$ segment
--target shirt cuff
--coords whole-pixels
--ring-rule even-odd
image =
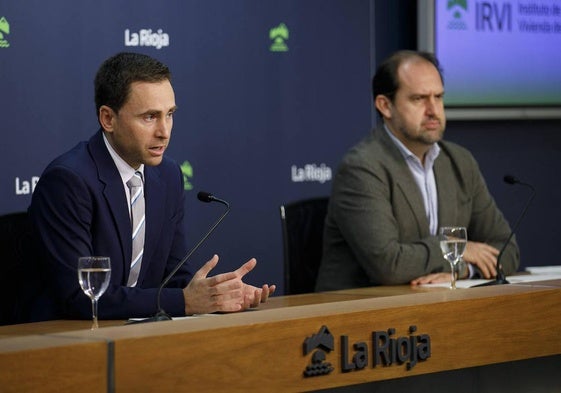
[[[468,276],[465,278],[469,279],[473,278],[475,276],[476,272],[476,271],[472,264],[468,263],[466,263],[468,268]]]

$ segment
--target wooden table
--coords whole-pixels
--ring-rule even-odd
[[[76,371],[86,358],[92,360],[92,391],[227,391],[231,392],[262,391],[307,391],[415,376],[521,360],[561,355],[561,280],[545,282],[452,290],[442,288],[380,287],[301,295],[273,297],[258,309],[242,313],[204,316],[173,321],[123,326],[123,321],[100,321],[100,330],[89,331],[90,321],[53,321],[0,327],[0,364],[0,387],[8,380],[11,386],[17,386],[17,381],[25,380],[34,391],[42,391],[62,382],[63,377],[51,379],[50,375],[67,370]],[[381,364],[386,355],[372,337],[392,338],[401,350],[392,364]],[[431,355],[425,360],[410,358],[398,361],[428,339]],[[329,363],[333,369],[329,374],[306,377],[305,371]],[[305,353],[304,346],[322,338],[331,338],[331,349],[325,342]],[[56,371],[45,367],[45,358],[57,364]],[[324,362],[313,363],[312,358],[323,354]]]
[[[26,336],[1,336],[0,341],[0,391],[5,392],[102,392],[109,390],[108,372],[109,368],[107,339],[40,335],[28,335]]]

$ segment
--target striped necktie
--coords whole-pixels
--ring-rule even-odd
[[[140,172],[136,172],[127,183],[130,191],[132,239],[132,251],[130,272],[128,279],[127,286],[134,287],[137,282],[140,270],[142,260],[145,235],[145,204],[143,192],[142,175]]]

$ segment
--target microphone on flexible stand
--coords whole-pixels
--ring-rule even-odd
[[[514,176],[510,175],[505,175],[503,180],[510,185],[519,184],[529,188],[531,190],[531,194],[526,203],[521,213],[513,227],[510,234],[508,238],[501,249],[497,257],[496,267],[497,273],[496,280],[473,286],[476,287],[496,285],[509,284],[509,283],[506,279],[504,272],[500,263],[500,260],[505,250],[518,227],[522,219],[525,215],[527,210],[535,196],[535,190],[533,186],[527,183],[522,182]]]
[[[148,322],[171,320],[171,316],[164,311],[161,306],[161,291],[174,275],[200,246],[204,243],[209,236],[222,221],[229,212],[230,211],[230,207],[229,203],[207,192],[202,191],[197,194],[197,197],[200,201],[208,203],[213,202],[218,202],[226,206],[226,210],[210,228],[209,230],[200,240],[185,256],[162,282],[158,290],[157,299],[157,313],[153,316],[145,319],[128,321],[126,324],[132,324]]]

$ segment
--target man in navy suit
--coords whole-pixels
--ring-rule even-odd
[[[44,287],[33,308],[33,319],[91,318],[91,301],[81,290],[78,282],[77,263],[79,257],[91,255],[110,256],[112,271],[109,287],[99,302],[99,317],[107,319],[121,319],[150,316],[157,312],[157,292],[162,281],[186,254],[183,177],[178,165],[164,155],[170,138],[176,106],[169,68],[149,56],[132,53],[120,53],[106,60],[99,69],[95,79],[95,102],[100,129],[89,141],[81,143],[49,164],[37,184],[29,210],[39,252],[39,269]],[[245,284],[241,279],[257,265],[255,259],[251,259],[235,271],[208,277],[209,272],[216,266],[218,259],[216,255],[194,274],[184,265],[161,293],[161,307],[173,316],[218,312],[234,312],[256,306],[274,292],[275,286],[264,285],[260,288]],[[126,182],[137,172],[142,180],[145,203],[144,240],[138,280],[134,283],[128,282],[132,257],[131,196]]]

